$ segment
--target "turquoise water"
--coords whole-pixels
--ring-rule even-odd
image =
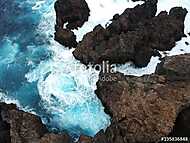
[[[54,0],[35,0],[31,1],[27,0],[0,0],[0,57],[0,100],[9,103],[16,103],[20,108],[24,110],[40,116],[44,123],[48,126],[50,130],[57,131],[66,131],[75,137],[81,134],[93,136],[100,130],[109,126],[110,122],[110,117],[104,113],[104,109],[101,103],[94,93],[99,73],[92,68],[86,69],[86,67],[75,60],[72,54],[73,49],[70,50],[56,43],[53,38],[55,20],[54,5]],[[85,33],[92,30],[94,26],[100,23],[104,25],[110,20],[115,13],[121,13],[126,7],[133,7],[137,4],[130,1],[122,0],[113,1],[109,0],[86,0],[88,3],[91,10],[91,15],[88,22],[76,32],[79,41]],[[151,60],[150,64],[145,68],[141,69],[137,69],[128,64],[118,67],[118,71],[133,75],[142,75],[154,72],[156,65],[159,61],[157,58]],[[174,6],[182,6],[188,8],[190,10],[189,0],[184,0],[172,3],[168,0],[160,0],[158,4],[158,10],[168,10]],[[175,48],[171,51],[169,55],[183,53],[180,49],[184,49],[185,54],[190,50],[184,45],[184,41],[189,41],[190,37],[187,37],[178,42]],[[185,23],[186,24],[185,33],[189,32],[190,14],[188,14]]]
[[[98,74],[94,69],[87,69],[72,57],[72,51],[56,43],[53,39],[55,16],[53,5],[54,5],[54,0],[33,0],[32,2],[28,0],[1,0],[0,3],[1,8],[0,11],[0,62],[0,89],[1,101],[16,103],[20,108],[26,111],[31,112],[40,116],[44,123],[48,126],[50,130],[58,131],[68,131],[71,135],[76,136],[83,134],[93,136],[100,130],[106,128],[110,123],[110,117],[104,113],[104,109],[101,103],[94,93]]]

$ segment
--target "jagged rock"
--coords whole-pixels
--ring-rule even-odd
[[[133,61],[137,67],[142,67],[146,66],[149,62],[152,56],[158,55],[157,50],[165,51],[166,50],[171,50],[175,46],[175,42],[181,39],[184,35],[184,20],[188,10],[178,7],[172,8],[169,13],[165,12],[161,12],[158,16],[154,17],[156,13],[157,5],[157,0],[147,0],[143,5],[138,5],[134,8],[130,8],[125,10],[121,15],[115,15],[112,20],[112,23],[106,28],[104,28],[100,25],[96,26],[93,31],[86,34],[73,53],[74,57],[79,60],[86,65],[90,63],[95,64],[99,64],[103,61],[107,60],[111,63],[122,64],[128,61]]]
[[[77,46],[76,37],[77,36],[73,34],[75,33],[69,30],[65,29],[63,29],[59,28],[55,33],[55,40],[61,44],[67,47],[72,48],[73,46],[73,48]]]
[[[161,75],[165,75],[167,79],[172,81],[179,80],[190,80],[190,58],[189,54],[183,54],[185,55],[180,55],[169,57],[164,58],[160,64],[158,64],[156,71],[157,74]]]
[[[105,137],[103,137],[107,139],[107,142],[105,143],[128,143],[128,141],[123,138],[122,134],[123,134],[119,128],[118,124],[111,123],[113,124],[109,127],[107,129],[105,132]]]
[[[113,125],[113,123],[105,132],[102,130],[96,134],[96,136],[92,138],[83,136],[82,139],[81,137],[77,143],[126,143],[128,142],[124,142],[122,136],[120,135],[120,131],[118,129],[117,125]]]
[[[112,23],[105,29],[101,26],[99,25],[95,27],[93,31],[86,34],[83,38],[83,39],[78,45],[76,49],[73,53],[76,59],[80,60],[82,63],[87,64],[91,63],[94,64],[100,63],[104,60],[108,60],[113,63],[124,63],[134,58],[135,48],[138,44],[139,42],[141,43],[140,39],[144,40],[143,39],[141,34],[145,34],[143,32],[129,31],[130,30],[134,29],[140,21],[147,19],[149,19],[155,15],[157,10],[156,3],[157,5],[157,0],[153,0],[153,1],[150,0],[144,4],[140,5],[138,5],[134,8],[129,8],[125,10],[123,14],[113,16]],[[147,48],[145,50],[143,46],[144,45],[140,44],[143,50],[140,51],[151,51],[147,53],[147,57],[148,57],[152,54],[149,54],[153,51]],[[128,33],[123,33],[123,32],[127,32]]]
[[[79,141],[78,139],[78,143],[92,143],[93,142],[93,138],[86,136],[80,136]]]
[[[15,105],[12,104],[8,105],[4,103],[0,103],[0,129],[0,136],[1,140],[0,141],[3,143],[70,143],[71,141],[70,137],[66,134],[56,135],[52,133],[49,133],[47,129],[42,123],[39,117],[35,116],[35,115],[18,110]]]
[[[169,14],[166,14],[168,13],[164,11],[159,14],[159,15],[155,17],[150,21],[144,22],[146,23],[145,26],[148,31],[150,40],[151,47],[154,49],[156,49],[162,51],[171,50],[175,45],[175,41],[179,41],[184,35],[184,23],[185,17],[187,13],[187,10],[180,7],[175,7],[170,10]]]
[[[162,64],[158,66],[156,74],[141,76],[143,77],[126,76],[120,73],[111,74],[109,73],[100,75],[100,79],[97,83],[97,87],[96,94],[101,100],[106,109],[105,110],[112,118],[112,125],[108,128],[104,134],[105,138],[110,140],[105,143],[114,143],[113,139],[119,138],[120,143],[134,143],[138,142],[143,143],[155,142],[159,141],[161,137],[167,136],[172,132],[176,119],[181,111],[185,109],[190,106],[190,81],[189,77],[190,65],[190,54],[184,54],[186,55],[174,56],[164,60]],[[101,76],[106,76],[109,78],[115,79],[117,80],[109,81],[102,80]],[[171,72],[180,77],[177,79],[170,75]],[[162,72],[166,69],[170,70],[170,72]],[[190,132],[186,132],[189,136]],[[185,78],[179,78],[183,76]],[[184,69],[186,66],[186,70]]]
[[[46,134],[41,138],[39,143],[71,143],[71,139],[69,135],[65,134],[56,134],[50,133],[52,134]]]
[[[56,27],[60,27],[63,28],[64,24],[69,23],[65,26],[69,29],[77,29],[77,28],[82,26],[88,19],[90,11],[87,4],[85,0],[58,0],[55,2],[56,20]]]
[[[107,28],[108,31],[112,34],[119,34],[123,32],[126,32],[134,30],[137,26],[139,22],[143,22],[144,20],[148,20],[155,16],[155,15],[157,11],[157,4],[158,0],[149,0],[144,3],[145,4],[135,6],[134,8],[128,8],[120,15],[117,14],[113,16],[112,22]]]
[[[55,40],[61,44],[65,46],[70,48],[72,47],[76,47],[77,44],[76,37],[72,31],[70,30],[75,29],[77,29],[83,25],[88,19],[90,11],[88,6],[85,0],[57,0],[55,3],[56,18],[55,33]]]

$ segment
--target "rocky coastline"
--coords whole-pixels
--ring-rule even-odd
[[[161,137],[172,136],[190,137],[190,127],[189,125],[190,117],[190,54],[185,54],[164,58],[162,61],[157,67],[156,73],[149,75],[145,75],[140,77],[130,76],[126,76],[122,73],[106,74],[100,74],[100,76],[108,76],[115,77],[116,81],[103,81],[99,80],[97,83],[97,89],[95,92],[105,107],[105,111],[112,117],[112,124],[105,131],[101,130],[94,138],[81,135],[78,143],[155,143],[160,141]],[[58,134],[50,133],[42,122],[39,117],[25,112],[18,109],[16,105],[1,103],[0,106],[0,139],[5,143],[69,143],[73,142],[67,133]]]
[[[182,54],[161,59],[161,63],[157,65],[155,73],[139,77],[131,76],[127,76],[122,73],[100,73],[95,93],[101,101],[105,108],[105,112],[111,116],[111,125],[104,131],[102,130],[92,137],[81,135],[77,143],[154,143],[161,142],[161,137],[179,136],[184,137],[190,137],[190,54]],[[157,0],[147,0],[143,5],[138,5],[134,8],[128,8],[120,15],[117,14],[113,16],[112,22],[109,26],[105,28],[98,24],[91,32],[87,33],[79,43],[77,43],[75,33],[71,30],[80,28],[88,19],[90,14],[90,10],[85,0],[57,0],[55,3],[56,19],[55,31],[55,40],[66,47],[72,48],[76,48],[73,53],[74,57],[82,63],[86,65],[91,64],[98,64],[105,60],[115,64],[123,64],[131,60],[137,67],[145,67],[149,63],[152,56],[161,56],[159,51],[164,51],[171,50],[180,39],[185,36],[184,31],[184,22],[187,10],[181,7],[175,7],[171,9],[169,13],[162,11],[156,17],[157,7]],[[72,138],[66,133],[62,133],[58,134],[50,132],[38,116],[20,110],[13,104],[0,103],[0,143],[73,143]],[[107,76],[117,80],[111,81],[105,81],[101,80],[102,76]]]
[[[87,21],[90,14],[90,11],[88,6],[85,0],[57,0],[55,3],[56,18],[55,33],[55,40],[61,44],[62,44],[65,46],[70,48],[75,47],[77,46],[76,37],[74,34],[71,30],[76,29],[77,29],[80,27]]]
[[[175,7],[171,9],[169,13],[165,11],[160,12],[156,17],[157,7],[157,0],[149,0],[144,3],[133,8],[128,8],[120,15],[117,14],[113,16],[112,23],[105,28],[100,25],[98,25],[94,28],[92,32],[87,33],[83,38],[78,44],[73,54],[76,59],[82,61],[80,62],[86,65],[91,64],[99,64],[106,60],[114,64],[124,64],[127,62],[131,61],[138,67],[144,67],[148,65],[152,56],[160,56],[159,51],[164,51],[171,50],[175,46],[175,42],[180,40],[184,35],[184,22],[187,10],[180,7]]]
[[[71,142],[71,138],[66,133],[58,134],[50,133],[41,120],[38,116],[19,110],[14,104],[10,104],[0,103],[0,142],[3,143],[69,143]]]

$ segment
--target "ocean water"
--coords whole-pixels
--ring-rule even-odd
[[[15,103],[22,109],[28,112],[39,115],[45,124],[53,131],[66,131],[72,135],[75,136],[82,134],[93,136],[102,129],[106,129],[110,124],[110,117],[105,112],[101,102],[94,93],[99,72],[90,67],[88,69],[73,57],[72,52],[75,49],[69,49],[55,42],[53,38],[55,19],[54,4],[55,0],[35,0],[31,1],[27,0],[0,0],[0,17],[1,21],[0,24],[0,101],[3,101],[7,103]],[[122,13],[126,7],[133,7],[141,2],[133,2],[125,0],[87,0],[88,3],[91,10],[89,21],[84,24],[84,26],[77,31],[74,31],[77,36],[78,41],[81,40],[83,35],[87,32],[92,30],[95,25],[99,24],[106,25],[115,13]],[[126,74],[140,76],[140,75],[153,73],[158,62],[160,62],[158,57],[154,57],[146,68],[139,69],[134,67],[131,63],[118,66],[117,70]],[[190,5],[188,0],[180,0],[172,5],[170,4],[170,0],[160,0],[159,5],[158,4],[159,10],[167,10],[171,7],[181,5],[189,9],[190,11]],[[189,37],[187,37],[178,42],[176,46],[172,51],[168,52],[168,55],[172,55],[190,52],[190,47],[185,46],[184,41],[190,41]],[[186,33],[190,31],[190,15],[188,14],[186,21]]]
[[[93,136],[100,130],[106,128],[110,123],[110,117],[104,113],[104,109],[100,101],[94,93],[98,73],[93,69],[88,69],[73,58],[72,51],[56,43],[53,38],[55,19],[54,4],[55,0],[36,0],[32,1],[26,0],[11,0],[5,1],[0,0],[0,17],[1,21],[0,26],[0,38],[0,94],[1,92],[0,100],[9,103],[16,103],[21,109],[39,115],[45,124],[53,131],[68,131],[71,135],[76,136],[83,134]]]

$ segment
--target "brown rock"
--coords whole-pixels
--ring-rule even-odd
[[[110,77],[118,79],[116,80],[107,82],[99,80],[97,84],[97,88],[96,93],[101,100],[106,109],[106,111],[112,118],[112,125],[106,131],[104,135],[106,136],[105,138],[112,140],[113,136],[118,137],[120,141],[126,143],[147,142],[155,142],[159,141],[161,137],[170,135],[173,130],[175,122],[180,112],[190,106],[190,85],[189,72],[190,67],[188,65],[190,62],[189,58],[190,54],[175,56],[170,58],[170,60],[165,60],[166,63],[161,65],[160,69],[168,67],[167,68],[176,72],[179,77],[179,79],[172,78],[172,82],[170,79],[171,77],[169,73],[165,74],[163,72],[159,72],[163,70],[156,71],[159,75],[155,74],[142,76],[143,77],[125,76],[121,73],[109,74],[103,74]],[[184,70],[182,65],[186,66],[187,70]],[[179,80],[183,76],[187,79]],[[107,135],[112,134],[111,137]],[[118,130],[114,130],[115,127]],[[190,135],[187,131],[188,135]]]
[[[78,29],[78,27],[82,27],[82,26],[88,19],[90,11],[87,4],[85,0],[57,0],[55,3],[56,18],[55,33],[55,40],[61,44],[67,47],[71,48],[73,47],[74,49],[77,45],[76,37],[72,31],[70,30],[73,29]],[[65,27],[67,28],[64,28]]]
[[[8,116],[9,116],[7,120],[6,120],[10,125],[10,129],[11,143],[30,143],[37,142],[43,135],[43,134],[47,132],[47,131],[44,125],[42,124],[40,119],[34,115],[30,114],[20,111],[13,109],[8,112]]]
[[[169,14],[166,12],[161,12],[158,16],[154,17],[156,13],[157,6],[157,0],[147,0],[143,5],[138,5],[134,8],[130,9],[126,9],[121,15],[115,15],[112,20],[112,22],[106,29],[99,25],[94,28],[92,32],[87,33],[83,38],[83,39],[77,46],[77,47],[73,53],[74,57],[79,60],[86,65],[90,63],[95,64],[99,64],[103,61],[110,61],[110,63],[122,64],[132,60],[136,66],[141,67],[146,66],[149,62],[152,56],[160,56],[157,50],[165,51],[166,50],[171,50],[175,46],[175,42],[181,39],[184,35],[184,20],[188,10],[178,7],[172,8]]]
[[[69,30],[65,29],[63,29],[59,28],[55,33],[55,40],[61,44],[67,47],[71,48],[75,48],[77,45],[76,39],[76,35],[73,34],[75,33]]]
[[[39,143],[71,143],[71,139],[69,135],[65,134],[56,134],[50,133],[52,134],[46,134],[41,138]]]
[[[147,0],[144,4],[135,6],[134,8],[128,8],[120,15],[117,14],[113,16],[112,22],[107,28],[110,33],[117,34],[121,34],[119,33],[131,31],[135,29],[136,29],[137,26],[139,22],[143,22],[144,20],[148,20],[155,16],[155,15],[157,11],[157,4],[158,0]]]
[[[88,21],[88,19],[90,11],[87,4],[85,0],[58,0],[55,2],[56,20],[56,27],[58,27],[63,28],[64,24],[69,23],[65,26],[69,29],[76,29],[84,24],[84,22]]]
[[[92,143],[93,142],[93,138],[85,136],[80,136],[78,143]]]
[[[173,81],[178,80],[182,80],[182,81],[186,80],[190,80],[190,58],[189,54],[183,54],[185,55],[180,55],[169,57],[164,58],[160,64],[158,64],[156,71],[157,74],[161,75],[165,75],[167,79]]]
[[[57,135],[49,133],[48,132],[47,128],[43,125],[39,117],[38,117],[34,115],[17,109],[15,105],[11,104],[9,105],[4,103],[0,103],[0,129],[0,138],[2,143],[71,143],[71,138],[66,134]]]

